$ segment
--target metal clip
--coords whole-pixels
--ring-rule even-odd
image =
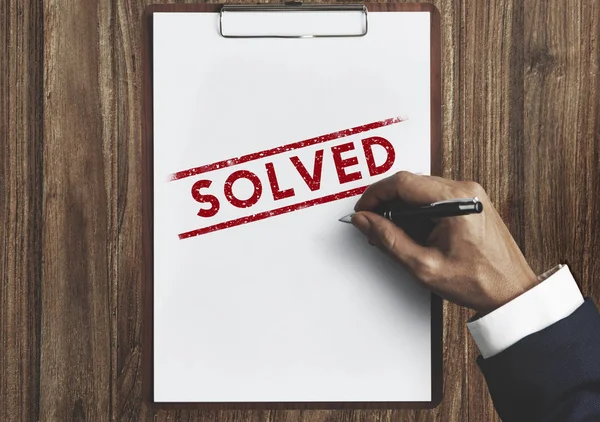
[[[480,201],[477,196],[472,198],[465,198],[455,199],[445,200],[436,202],[429,204],[432,206],[449,203],[458,203],[475,204],[479,202],[481,202]]]
[[[335,5],[321,4],[315,4],[305,5],[300,1],[291,1],[283,4],[247,5],[223,5],[219,13],[219,31],[221,36],[225,38],[324,38],[347,37],[360,37],[365,36],[368,32],[368,11],[366,6],[362,4],[339,4]],[[313,34],[291,35],[229,35],[225,33],[223,29],[226,21],[225,16],[227,13],[254,12],[330,12],[347,11],[362,12],[364,19],[363,29],[362,32],[353,34]]]

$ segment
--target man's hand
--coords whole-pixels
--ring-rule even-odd
[[[432,176],[421,176],[403,171],[370,186],[356,204],[352,223],[363,232],[370,242],[392,256],[428,288],[449,301],[471,308],[484,315],[503,305],[531,288],[537,283],[537,279],[514,240],[481,186],[474,182],[459,182]],[[483,204],[482,214],[442,218],[438,220],[424,247],[419,245],[402,230],[389,220],[369,211],[387,202],[401,202],[411,205],[420,206],[448,199],[472,197],[477,196]]]

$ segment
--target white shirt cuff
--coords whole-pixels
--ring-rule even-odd
[[[540,331],[568,316],[584,303],[584,299],[567,265],[560,265],[538,277],[542,279],[549,273],[555,272],[546,279],[521,295],[490,313],[474,321],[466,323],[484,359],[496,355],[530,334]]]

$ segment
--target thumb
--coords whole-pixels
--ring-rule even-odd
[[[371,212],[357,212],[352,218],[353,225],[361,231],[367,238],[370,242],[399,261],[415,273],[416,273],[420,263],[429,253],[428,249],[418,244],[400,228],[389,220],[381,216]]]

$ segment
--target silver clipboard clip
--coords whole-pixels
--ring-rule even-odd
[[[225,38],[324,38],[347,37],[362,37],[368,34],[368,11],[366,6],[362,4],[341,4],[337,5],[325,4],[317,4],[303,5],[302,2],[288,2],[284,4],[246,5],[224,5],[221,9],[219,15],[219,31],[221,36]],[[363,27],[363,31],[355,34],[312,34],[290,35],[234,35],[226,34],[223,29],[226,24],[226,14],[231,13],[264,12],[341,12],[339,11],[357,12],[361,12],[364,20]]]

